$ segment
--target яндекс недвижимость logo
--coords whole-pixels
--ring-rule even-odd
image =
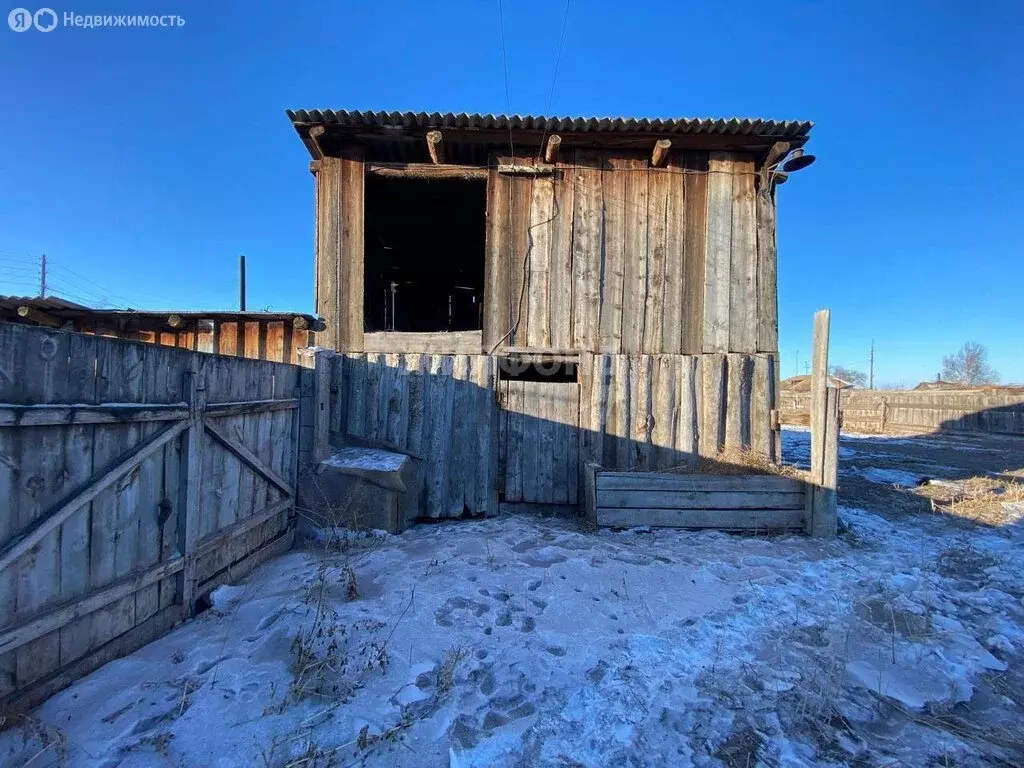
[[[64,28],[77,29],[110,28],[122,27],[153,28],[161,27],[170,28],[179,28],[185,26],[185,19],[177,14],[163,15],[152,14],[148,15],[81,14],[72,11],[63,12],[62,19],[58,18],[57,12],[50,8],[41,8],[33,12],[29,9],[18,7],[8,13],[8,25],[14,32],[24,32],[34,28],[41,32],[49,32],[54,30],[62,20]]]
[[[46,32],[52,31],[57,26],[58,20],[56,12],[49,8],[42,8],[34,12],[24,8],[15,8],[8,13],[8,25],[15,32],[23,32],[34,27],[37,31]]]

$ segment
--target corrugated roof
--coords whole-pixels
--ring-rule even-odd
[[[693,134],[767,136],[786,138],[802,138],[807,136],[813,126],[811,121],[780,121],[760,119],[664,118],[556,117],[457,113],[299,109],[286,111],[294,126],[332,125],[354,127],[508,130],[621,133]]]
[[[0,309],[11,309],[15,310],[20,306],[30,306],[37,309],[46,311],[55,310],[84,310],[93,311],[92,308],[56,297],[29,297],[0,295]]]
[[[25,297],[0,295],[0,319],[19,321],[16,315],[19,307],[27,307],[48,313],[62,320],[85,321],[123,321],[150,327],[164,327],[170,315],[176,315],[185,321],[212,320],[225,322],[268,321],[292,321],[297,317],[304,318],[312,328],[316,329],[322,326],[322,320],[314,314],[295,312],[212,310],[149,310],[92,308],[55,297]]]

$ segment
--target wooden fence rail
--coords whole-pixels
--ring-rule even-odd
[[[82,334],[0,323],[0,704],[24,706],[41,699],[102,664],[139,647],[195,611],[196,598],[290,545],[297,467],[301,368],[292,365],[218,356]]]

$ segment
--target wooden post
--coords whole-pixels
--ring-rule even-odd
[[[184,564],[179,579],[183,618],[194,616],[196,596],[196,553],[199,530],[199,511],[202,458],[202,448],[204,440],[203,416],[206,408],[206,395],[204,378],[200,370],[193,369],[185,373],[183,392],[189,408],[189,427],[182,440],[180,489],[177,532],[179,551],[184,558]]]
[[[835,536],[837,523],[837,502],[836,498],[839,420],[839,395],[837,389],[828,387],[828,354],[830,323],[830,310],[822,310],[815,313],[810,401],[811,445],[811,465],[807,498],[806,517],[807,532],[816,537]]]
[[[320,349],[304,349],[299,351],[299,364],[306,370],[300,371],[301,385],[299,426],[300,430],[299,450],[300,456],[300,471],[326,458],[330,451],[329,437],[331,404],[330,389],[330,382],[333,351]]]
[[[246,312],[246,260],[244,255],[239,255],[239,308],[241,312]]]

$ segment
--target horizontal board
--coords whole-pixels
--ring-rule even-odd
[[[663,491],[641,490],[599,490],[597,494],[597,506],[608,508],[710,509],[804,509],[806,496],[803,491],[790,493],[766,491],[728,492]]]
[[[803,493],[804,483],[799,479],[775,475],[724,475],[618,472],[599,472],[597,479],[597,491],[609,490],[717,492],[762,492]]]
[[[681,510],[675,509],[622,509],[597,507],[597,522],[599,526],[612,527],[637,527],[641,526],[687,528],[712,528],[726,530],[796,530],[804,528],[804,511],[795,509],[774,510],[718,509]]]

